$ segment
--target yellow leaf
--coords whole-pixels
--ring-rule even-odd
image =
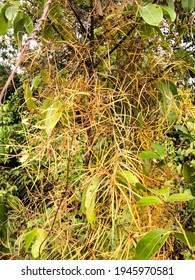
[[[128,183],[134,186],[138,183],[139,183],[139,182],[138,178],[130,171],[126,170],[119,171],[118,169],[117,174],[117,179],[123,183]]]
[[[48,135],[49,136],[56,125],[60,119],[62,115],[63,110],[62,109],[62,103],[60,101],[56,101],[45,111],[47,111],[45,119],[45,124],[46,132]]]
[[[101,181],[101,177],[94,177],[91,181],[91,182],[86,185],[84,191],[83,190],[82,203],[82,207],[81,205],[82,211],[85,215],[86,213],[87,220],[91,225],[92,229],[96,228],[95,227],[96,216],[95,207],[95,203],[97,191]]]

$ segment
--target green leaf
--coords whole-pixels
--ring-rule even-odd
[[[184,138],[190,139],[190,140],[194,141],[194,139],[191,135],[190,133],[186,133],[180,132],[179,131],[175,133],[177,135],[178,134]]]
[[[145,234],[140,240],[137,245],[136,250],[136,259],[139,260],[150,260],[160,249],[163,245],[167,239],[171,232],[164,229],[155,229]]]
[[[44,6],[46,2],[46,0],[37,0],[37,2],[42,6],[40,7],[44,7]]]
[[[172,94],[173,95],[177,95],[178,93],[177,88],[173,82],[169,81],[168,80],[170,90]]]
[[[165,43],[165,38],[164,35],[159,27],[155,26],[154,27],[153,26],[154,30],[158,31],[157,32],[161,37],[163,41],[160,42],[160,43],[164,41]],[[170,46],[167,41],[166,43],[169,47]]]
[[[25,250],[28,251],[29,248],[34,241],[37,235],[37,228],[35,228],[25,234],[24,235],[25,246]]]
[[[182,170],[182,174],[184,178],[187,183],[191,183],[195,182],[195,168],[191,167],[188,163],[184,163]]]
[[[5,15],[5,12],[6,10],[9,6],[6,4],[2,6],[0,12],[0,35],[4,35],[6,34],[8,29],[10,26],[10,22]]]
[[[6,223],[8,216],[8,209],[4,203],[0,203],[0,239],[1,241],[6,240],[7,236],[7,227]],[[1,149],[1,145],[0,147]],[[0,152],[1,154],[1,150]],[[0,246],[1,248],[1,244]]]
[[[179,201],[183,202],[195,199],[195,197],[189,194],[184,193],[180,193],[178,194],[174,194],[170,195],[167,199],[167,202],[175,202]]]
[[[182,242],[186,244],[187,246],[188,244],[189,243],[191,247],[194,247],[195,245],[195,233],[193,232],[189,232],[187,231],[185,232],[186,238],[183,233],[174,233],[174,236]],[[188,240],[188,242],[186,241]],[[187,240],[186,239],[187,237]]]
[[[189,10],[188,11],[193,9],[194,7],[195,9],[195,0],[182,0],[182,5],[185,10]]]
[[[163,146],[159,144],[155,143],[151,143],[151,147],[155,150],[160,157],[164,157],[165,155],[165,150]]]
[[[48,99],[45,99],[40,109],[42,115],[42,119],[45,120],[47,112],[47,110],[51,105],[51,100],[47,98]]]
[[[176,103],[174,101],[174,95],[178,94],[177,93],[177,89],[173,82],[172,82],[168,80],[161,80],[161,81],[157,83],[158,87],[162,94],[162,103],[160,103],[161,105],[161,112],[167,119],[168,123],[172,124],[173,123],[176,121],[177,117],[177,112],[174,106],[174,102],[176,107]]]
[[[23,17],[22,19],[18,21],[15,23],[14,24],[14,35],[15,39],[18,43],[22,41],[24,28],[25,23],[25,19]]]
[[[176,0],[166,0],[167,3],[169,8],[173,9],[174,11],[174,5],[175,7],[174,2]]]
[[[45,25],[42,32],[42,37],[47,40],[52,39],[53,39],[53,38],[55,34],[55,32],[53,28],[50,24],[45,24]]]
[[[14,19],[13,25],[14,24],[18,23],[17,22],[25,17],[25,14],[23,12],[19,10],[15,18]]]
[[[14,19],[13,23],[14,33],[14,37],[17,42],[20,43],[22,40],[23,35],[25,27],[25,20],[26,16],[22,11],[18,11],[18,12]]]
[[[62,104],[61,102],[57,100],[45,111],[47,111],[45,119],[45,124],[46,132],[48,135],[49,136],[57,124],[61,117],[63,112]]]
[[[80,209],[82,213],[86,215],[86,210],[85,206],[86,196],[87,189],[89,184],[87,184],[84,188],[82,193],[81,208]]]
[[[34,100],[33,99],[30,87],[28,83],[24,83],[23,85],[24,91],[24,96],[28,110],[30,111],[36,109],[37,107],[37,106]]]
[[[170,96],[174,95],[177,95],[178,93],[177,89],[174,83],[168,80],[164,80],[165,79],[161,80],[161,81],[157,83],[159,90],[164,94],[169,96],[172,95]]]
[[[90,183],[87,187],[86,193],[85,206],[86,209],[90,207],[93,199],[95,197],[97,189],[98,189],[101,179],[96,177],[92,179]]]
[[[4,146],[0,144],[0,156],[7,154],[6,153],[6,151],[5,146]]]
[[[181,131],[186,134],[189,134],[188,130],[185,126],[181,125],[174,125],[174,128],[177,130]]]
[[[154,36],[155,35],[155,31],[153,26],[147,24],[147,23],[142,25],[141,24],[140,30],[140,34],[143,39],[147,39]],[[140,111],[138,108],[134,107],[132,107],[133,113],[135,110],[136,116],[137,116]]]
[[[161,204],[163,203],[158,197],[154,196],[149,196],[141,198],[138,202],[137,202],[139,206],[147,206]]]
[[[94,177],[91,181],[91,182],[87,184],[83,192],[82,199],[82,212],[86,215],[88,223],[92,224],[91,225],[91,228],[94,229],[95,227],[96,216],[95,207],[96,194],[101,181],[101,178],[99,177]]]
[[[187,122],[195,122],[195,118],[190,118],[185,121]]]
[[[39,257],[39,253],[41,253],[44,248],[46,244],[46,242],[44,242],[45,239],[47,235],[47,233],[44,229],[38,228],[36,228],[37,232],[34,244],[32,246],[31,252],[34,258],[37,259]],[[41,249],[40,247],[41,245]]]
[[[143,192],[147,190],[147,188],[143,185],[138,182],[138,183],[135,184],[135,188],[143,193]]]
[[[5,128],[2,126],[0,126],[0,139],[3,139],[7,137],[6,128]]]
[[[163,40],[160,41],[159,44],[162,48],[172,54],[172,50],[170,44],[170,43],[163,39]]]
[[[142,159],[149,159],[160,158],[160,156],[156,153],[155,152],[146,150],[147,151],[143,151],[138,154],[138,157]]]
[[[25,17],[24,26],[28,34],[31,34],[34,28],[32,19],[28,16]]]
[[[15,6],[19,7],[21,5],[20,1],[9,0],[9,3]]]
[[[148,188],[149,191],[157,195],[160,195],[163,196],[166,200],[169,196],[170,192],[170,188],[168,186],[167,188],[155,189]]]
[[[5,14],[6,18],[10,21],[14,18],[17,13],[19,9],[18,7],[14,6],[10,6],[6,9]]]
[[[167,13],[170,17],[171,21],[174,22],[176,18],[176,14],[174,10],[174,9],[171,8],[167,6],[161,6],[162,10]]]
[[[117,179],[123,183],[128,184],[128,183],[133,185],[135,186],[138,182],[139,184],[139,182],[138,178],[130,171],[126,170],[119,171],[119,169],[116,174],[117,174]]]
[[[0,228],[7,219],[8,209],[4,203],[0,203]]]
[[[141,16],[144,20],[147,23],[154,26],[159,26],[159,25],[163,18],[163,13],[161,7],[155,4],[150,3],[144,6],[140,6],[139,8],[139,12]]]
[[[31,86],[31,90],[37,90],[39,86],[42,81],[42,76],[40,75],[36,76],[35,76],[32,81]]]
[[[101,180],[101,178],[95,178],[97,177],[93,178],[91,182],[87,188],[86,195],[85,203],[86,215],[88,221],[91,225],[91,226],[93,230],[95,226],[94,224],[96,220],[95,203],[96,196],[97,190],[100,184]]]

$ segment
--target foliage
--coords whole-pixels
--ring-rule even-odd
[[[192,39],[194,1],[143,2],[115,1],[61,1],[52,1],[46,20],[35,41],[27,50],[20,67],[19,82],[1,105],[0,141],[2,170],[1,213],[0,217],[2,226],[1,234],[2,258],[19,259],[166,259],[194,258],[194,186],[195,171],[194,156],[195,115],[193,93],[194,64]],[[3,1],[0,14],[0,33],[4,35],[13,30],[15,40],[20,48],[35,27],[37,22],[41,17],[45,1]],[[7,183],[8,175],[12,179]]]

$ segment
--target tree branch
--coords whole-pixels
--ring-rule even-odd
[[[68,3],[75,16],[81,27],[82,31],[87,37],[90,41],[91,40],[91,36],[87,33],[87,31],[82,22],[78,14],[78,13],[72,4],[70,0],[68,0]]]

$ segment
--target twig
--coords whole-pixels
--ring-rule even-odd
[[[88,33],[81,20],[79,15],[78,14],[77,10],[76,10],[72,4],[72,2],[68,0],[68,3],[77,20],[79,23],[82,30],[83,34],[85,34],[90,41],[91,39],[91,37]]]
[[[37,24],[32,33],[27,39],[27,40],[23,47],[21,51],[14,67],[3,88],[0,94],[0,103],[2,103],[3,97],[4,99],[8,87],[11,82],[12,81],[17,69],[19,66],[23,58],[26,51],[30,44],[31,40],[33,40],[38,32],[40,31],[42,24],[46,19],[48,14],[50,3],[51,5],[52,0],[48,0],[45,5],[43,11],[43,13],[41,17],[38,21]]]

